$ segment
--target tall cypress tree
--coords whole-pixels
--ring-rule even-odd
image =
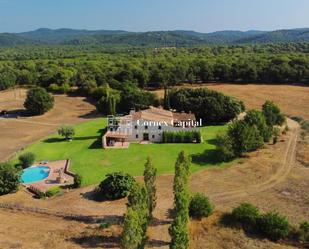
[[[156,206],[156,198],[157,200],[156,193],[156,185],[155,185],[157,174],[157,170],[158,169],[154,168],[152,160],[149,156],[145,165],[144,174],[144,180],[147,192],[148,198],[148,202],[149,218],[152,219],[153,217],[152,213]]]
[[[188,183],[189,182],[190,166],[190,161],[187,155],[182,151],[179,155],[175,165],[175,173],[173,189],[174,189],[174,209],[173,211],[174,219],[170,228],[169,231],[171,238],[170,249],[185,249],[189,248],[189,233],[188,229],[189,215],[189,199],[190,199]]]

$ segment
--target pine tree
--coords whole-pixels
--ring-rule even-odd
[[[148,196],[148,202],[149,218],[152,219],[153,217],[153,215],[152,214],[156,206],[156,198],[157,200],[156,193],[156,185],[155,185],[157,174],[157,170],[158,169],[154,168],[152,160],[149,156],[145,165],[144,174],[144,180]]]

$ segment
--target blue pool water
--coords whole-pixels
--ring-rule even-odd
[[[22,183],[31,183],[43,180],[48,177],[49,173],[49,167],[43,166],[34,166],[36,167],[31,167],[24,170],[21,176]]]

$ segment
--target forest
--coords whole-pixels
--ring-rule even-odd
[[[52,84],[60,86],[67,85],[71,87],[81,87],[87,85],[94,88],[107,83],[114,89],[119,85],[128,82],[142,88],[152,87],[159,88],[187,83],[225,82],[236,83],[296,83],[309,84],[309,43],[291,43],[289,44],[247,45],[219,46],[203,46],[188,48],[169,48],[114,47],[90,46],[29,46],[0,49],[0,90],[19,85],[37,85],[47,88]]]

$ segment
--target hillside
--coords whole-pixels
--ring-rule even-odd
[[[0,46],[28,45],[33,44],[52,45],[56,44],[61,45],[65,44],[70,45],[79,45],[83,44],[90,45],[120,45],[143,46],[189,46],[209,44],[214,45],[252,44],[267,43],[309,42],[309,28],[284,30],[270,31],[271,32],[253,30],[249,31],[220,31],[209,33],[202,33],[182,30],[168,31],[136,32],[130,32],[119,30],[96,30],[54,29],[42,28],[34,31],[19,33],[6,33],[0,34]]]

